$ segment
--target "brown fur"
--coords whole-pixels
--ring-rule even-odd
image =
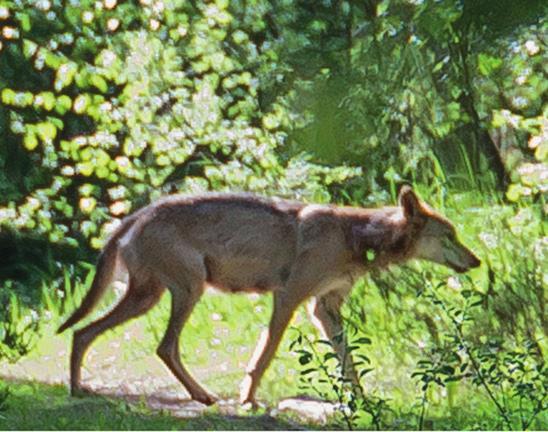
[[[308,205],[298,202],[261,198],[250,195],[207,195],[195,197],[174,196],[159,201],[128,217],[107,243],[100,257],[94,282],[82,305],[58,330],[63,331],[84,317],[92,309],[112,278],[117,259],[125,266],[129,274],[129,283],[126,295],[109,314],[75,333],[71,358],[71,389],[73,393],[80,391],[80,367],[86,350],[94,339],[104,331],[145,312],[155,305],[166,287],[171,293],[172,309],[168,327],[157,353],[195,399],[208,405],[216,399],[196,382],[180,362],[178,335],[207,284],[228,292],[248,291],[273,292],[274,307],[269,328],[264,332],[250,362],[241,390],[241,401],[254,403],[255,391],[278,346],[284,331],[297,307],[307,298],[312,298],[309,309],[313,320],[327,337],[331,338],[340,358],[346,355],[345,341],[335,337],[341,331],[340,306],[356,279],[371,269],[401,262],[414,257],[422,257],[451,266],[460,271],[479,265],[479,260],[454,238],[454,229],[449,222],[422,203],[410,188],[404,187],[400,194],[400,207],[368,209],[322,205]],[[358,385],[358,379],[350,362],[345,362],[348,376]]]

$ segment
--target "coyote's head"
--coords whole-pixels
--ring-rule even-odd
[[[399,195],[399,201],[407,221],[417,227],[417,234],[412,253],[413,257],[427,260],[447,266],[460,273],[479,266],[482,262],[457,239],[456,231],[451,222],[433,210],[419,199],[409,186],[403,186]]]

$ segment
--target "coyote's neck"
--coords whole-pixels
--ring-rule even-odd
[[[346,236],[355,260],[366,264],[370,264],[376,267],[387,265],[393,262],[402,262],[410,256],[413,245],[413,240],[421,228],[411,223],[404,217],[402,208],[394,207],[349,212],[343,216],[348,222],[346,230]]]

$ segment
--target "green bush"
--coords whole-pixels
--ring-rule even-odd
[[[76,6],[47,1],[43,2],[7,2],[1,11],[11,25],[4,27],[4,43],[0,65],[3,79],[0,83],[3,127],[8,147],[0,159],[6,167],[15,159],[27,169],[25,173],[8,171],[3,184],[8,193],[0,210],[0,225],[20,231],[29,231],[53,241],[75,245],[89,244],[96,249],[124,215],[163,194],[176,191],[195,193],[207,190],[247,190],[326,202],[331,198],[325,185],[341,183],[359,172],[355,169],[321,167],[300,154],[289,158],[279,157],[286,139],[276,112],[262,112],[259,105],[258,65],[269,60],[270,51],[259,52],[251,37],[255,23],[237,22],[236,13],[228,9],[228,2],[194,5],[178,1],[137,4],[110,2],[82,2]]]

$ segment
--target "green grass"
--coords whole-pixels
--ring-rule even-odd
[[[151,411],[142,400],[130,403],[120,399],[102,396],[89,396],[82,398],[68,398],[66,386],[41,384],[34,382],[8,382],[11,394],[6,405],[0,412],[0,430],[240,430],[311,429],[330,429],[337,426],[333,424],[323,426],[296,419],[295,415],[272,417],[264,412],[229,415],[221,413],[217,407],[208,408],[196,417],[188,418],[178,418],[165,411]],[[424,430],[496,430],[504,428],[490,404],[476,395],[460,401],[458,407],[450,408],[445,404],[432,405],[424,423]],[[385,428],[391,430],[403,430],[416,429],[417,425],[416,409],[412,406],[399,408],[388,416]],[[546,430],[548,419],[545,413],[532,425],[531,430]]]
[[[73,398],[67,397],[66,387],[22,382],[10,382],[9,386],[11,394],[6,407],[0,413],[0,430],[125,430],[208,430],[213,429],[236,430],[295,429],[295,424],[282,418],[273,418],[265,414],[223,415],[212,408],[197,417],[183,419],[172,416],[164,412],[153,412],[147,408],[143,402],[129,404],[124,401],[100,396],[91,396],[83,398]]]

